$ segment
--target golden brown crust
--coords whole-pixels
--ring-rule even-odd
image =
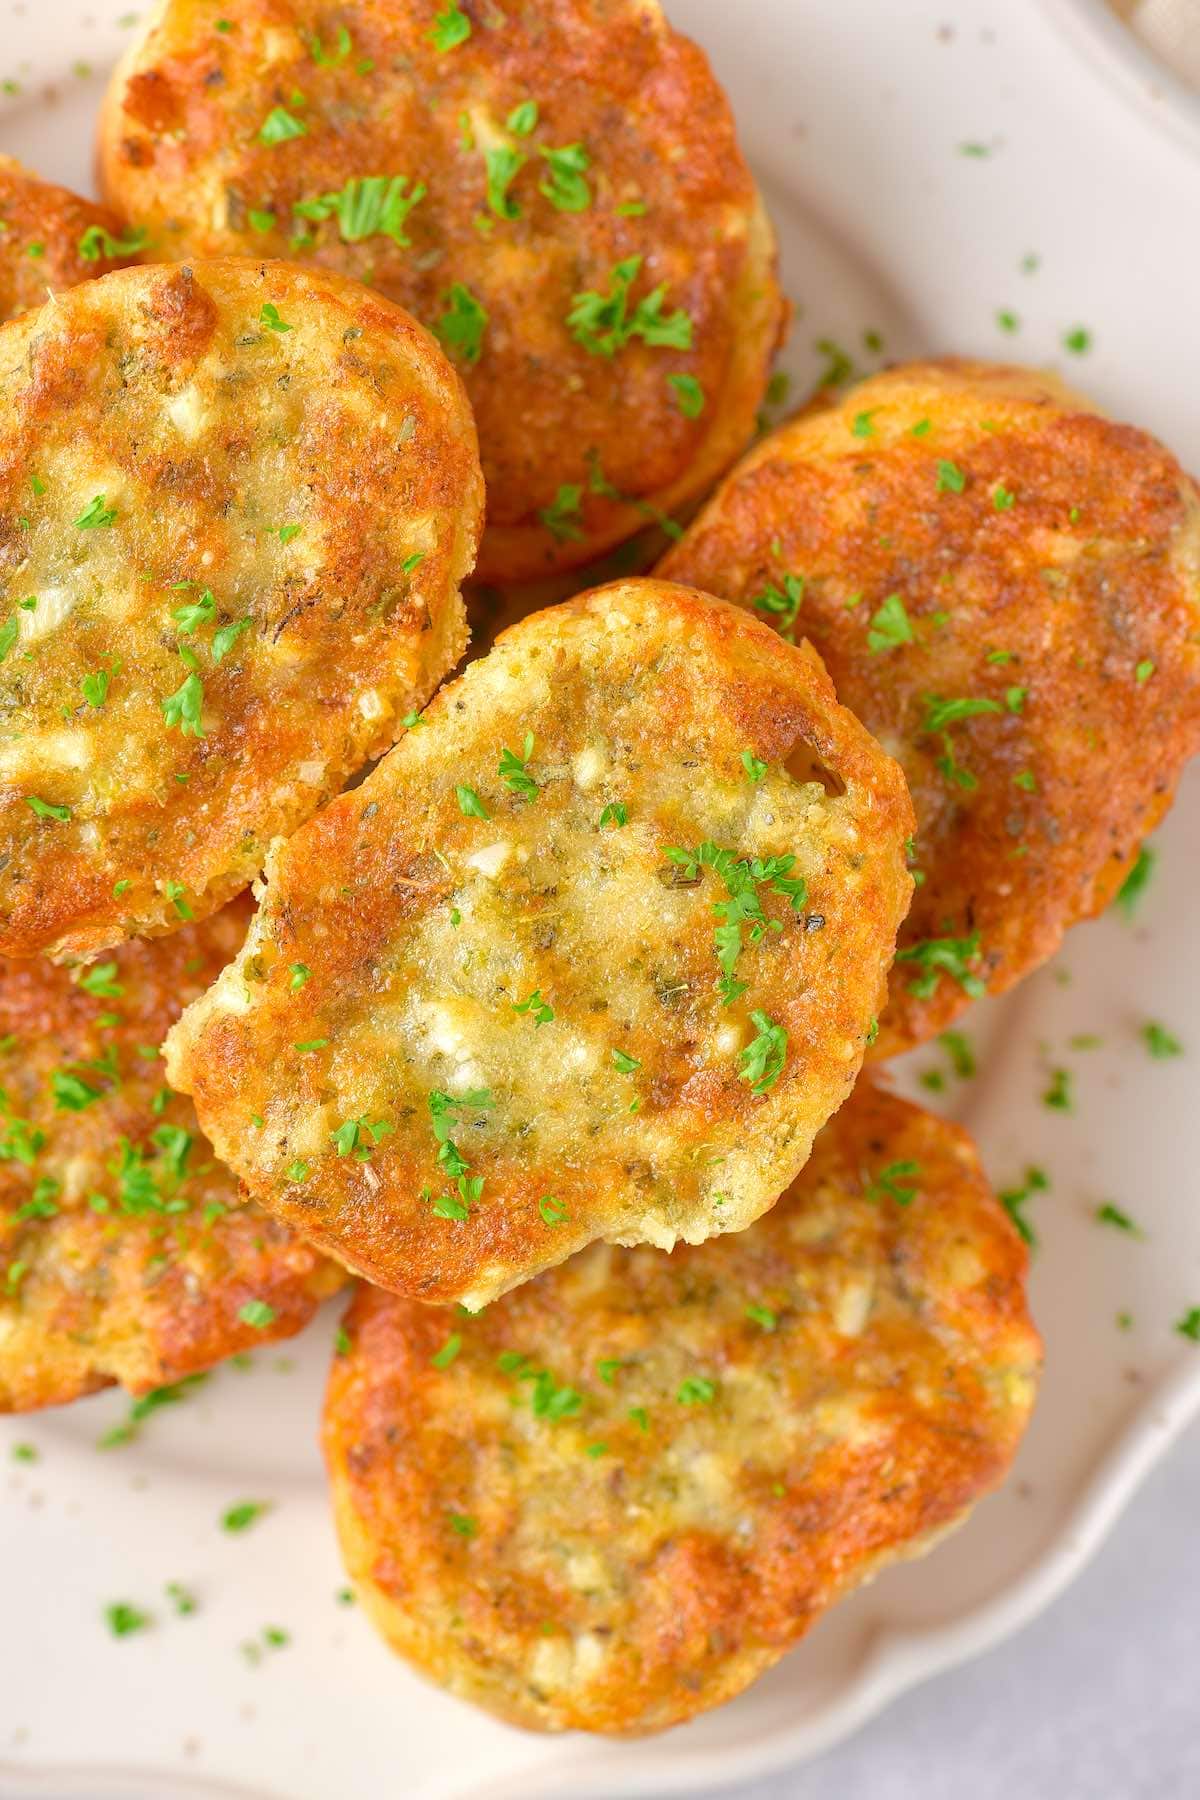
[[[122,221],[107,207],[85,199],[34,174],[12,157],[0,155],[0,323],[44,304],[49,296],[130,263],[137,239],[126,239]],[[124,255],[115,247],[128,241],[132,248]]]
[[[66,1402],[116,1381],[138,1393],[197,1372],[238,1350],[294,1334],[346,1277],[247,1199],[200,1134],[191,1103],[167,1088],[156,1046],[183,1006],[210,982],[242,943],[250,908],[240,900],[210,920],[155,943],[130,943],[105,962],[69,971],[41,960],[0,964],[0,1411],[25,1410]]]
[[[457,284],[487,316],[480,339],[455,348],[477,417],[488,493],[488,524],[479,571],[488,580],[518,580],[581,564],[644,525],[648,509],[670,509],[702,494],[748,442],[783,319],[772,232],[738,146],[730,110],[701,50],[669,28],[655,0],[518,0],[500,10],[468,5],[468,38],[439,50],[429,0],[366,0],[348,10],[301,0],[242,0],[220,31],[208,0],[168,0],[112,80],[100,140],[106,194],[151,230],[160,255],[267,254],[322,264],[371,283],[438,330]],[[692,323],[633,337],[611,355],[587,350],[566,324],[577,294],[609,294],[613,269],[636,257],[626,315],[662,286],[661,319],[685,313]],[[355,180],[400,177],[401,220],[353,218],[320,205]],[[489,203],[489,156],[518,160],[511,183]],[[557,179],[545,153],[582,147],[583,166]],[[568,498],[549,526],[539,517],[565,488]]]
[[[920,1553],[1004,1475],[1030,1414],[1041,1351],[1024,1296],[1025,1250],[990,1192],[966,1134],[865,1083],[819,1137],[807,1170],[774,1209],[743,1233],[671,1253],[596,1247],[466,1320],[362,1287],[345,1322],[350,1347],[333,1362],[323,1440],[344,1560],[372,1619],[395,1649],[453,1692],[526,1727],[630,1733],[663,1729],[730,1698],[771,1665],[839,1598],[892,1560]]]
[[[1002,992],[1057,949],[1066,927],[1108,904],[1142,838],[1167,808],[1182,765],[1200,746],[1200,493],[1168,452],[1144,434],[1100,417],[1051,379],[1022,370],[950,361],[897,369],[869,381],[837,404],[784,427],[745,459],[658,571],[786,619],[820,651],[840,697],[904,764],[918,817],[915,861],[923,876],[902,934],[878,1046],[881,1054],[905,1048],[945,1028],[981,986]],[[792,609],[784,577],[800,578],[804,592]],[[972,703],[947,718],[943,701]]]
[[[278,263],[229,262],[126,270],[77,288],[0,330],[0,645],[0,952],[90,955],[130,936],[159,933],[212,912],[258,873],[270,836],[292,830],[372,755],[382,752],[461,654],[467,637],[459,584],[471,564],[483,509],[473,424],[459,380],[427,333],[391,303],[342,278]]]
[[[596,590],[522,621],[433,701],[422,721],[354,793],[342,796],[271,857],[263,899],[241,962],[178,1025],[168,1048],[173,1080],[192,1095],[214,1143],[261,1201],[375,1281],[426,1300],[482,1302],[593,1240],[670,1243],[740,1228],[771,1204],[805,1161],[814,1133],[853,1086],[911,889],[902,847],[913,817],[899,771],[835,699],[820,664],[741,611],[666,583],[631,581]]]

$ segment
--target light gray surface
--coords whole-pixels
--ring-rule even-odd
[[[1196,1800],[1200,1793],[1200,1427],[1193,1427],[1144,1487],[1086,1572],[1053,1608],[1002,1647],[911,1692],[837,1750],[797,1770],[725,1793],[721,1800],[1144,1800]]]

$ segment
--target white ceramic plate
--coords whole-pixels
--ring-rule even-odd
[[[333,1318],[290,1347],[259,1353],[250,1372],[224,1368],[183,1405],[150,1419],[136,1444],[101,1453],[95,1440],[125,1409],[115,1395],[0,1427],[5,1632],[0,1643],[0,1793],[148,1796],[247,1793],[299,1800],[398,1794],[418,1800],[687,1792],[749,1776],[828,1745],[902,1689],[1014,1631],[1076,1573],[1141,1477],[1200,1404],[1200,1349],[1172,1327],[1200,1298],[1200,937],[1194,925],[1200,834],[1200,769],[1157,839],[1157,870],[1133,925],[1113,916],[1076,932],[1057,964],[970,1020],[983,1066],[974,1081],[952,1082],[944,1101],[977,1133],[994,1179],[1007,1187],[1036,1162],[1053,1182],[1030,1208],[1040,1237],[1033,1296],[1049,1350],[1044,1395],[1014,1480],[927,1562],[892,1572],[824,1622],[795,1654],[735,1705],[661,1738],[625,1746],[512,1732],[421,1684],[335,1596],[342,1585],[313,1437]],[[881,333],[886,356],[950,349],[1059,363],[1111,410],[1149,426],[1200,467],[1200,420],[1194,402],[1197,166],[1180,139],[1156,130],[1060,29],[1063,0],[1034,8],[986,0],[804,0],[674,0],[674,18],[705,42],[736,103],[748,147],[778,217],[797,320],[788,361],[806,386],[821,366],[816,340],[834,339],[865,367],[878,362],[863,334]],[[50,174],[87,186],[91,125],[105,69],[128,34],[119,0],[22,0],[6,7],[0,75],[21,84],[0,109],[0,145]],[[118,1641],[106,1633],[101,1610],[118,1599],[152,1611],[156,1628]],[[244,1536],[222,1533],[217,1518],[238,1499],[270,1500],[272,1509]],[[1184,1040],[1185,1057],[1152,1061],[1138,1035],[1153,1018]],[[1040,1100],[1053,1068],[1072,1071],[1076,1111],[1050,1111]],[[1115,1201],[1145,1228],[1139,1241],[1095,1223],[1096,1205]],[[292,1642],[249,1662],[241,1648],[273,1624]],[[163,1591],[174,1580],[195,1591],[198,1611],[175,1618]],[[1086,358],[1066,355],[1062,335],[1082,324],[1094,337]],[[928,1051],[913,1058],[905,1083],[942,1059]],[[999,308],[1020,315],[1015,336],[997,329]],[[16,1443],[36,1445],[36,1464],[9,1460]],[[1070,1049],[1077,1034],[1101,1035],[1102,1049]]]

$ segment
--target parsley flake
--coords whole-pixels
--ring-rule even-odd
[[[178,689],[172,694],[161,699],[160,704],[167,729],[178,726],[182,735],[192,735],[198,738],[206,736],[201,721],[204,696],[203,683],[198,675],[193,672],[187,675]]]
[[[478,362],[482,352],[484,335],[488,322],[488,312],[464,284],[455,281],[442,297],[445,309],[433,325],[434,333],[447,351],[471,366]]]
[[[636,255],[614,265],[609,274],[608,293],[586,290],[575,294],[566,321],[569,334],[590,354],[611,357],[637,335],[650,347],[692,348],[692,320],[681,308],[668,315],[662,315],[668,284],[660,284],[629,313],[629,292],[643,264],[642,255]]]
[[[557,542],[582,541],[585,536],[582,524],[582,487],[578,484],[561,484],[549,506],[538,510],[538,517]]]
[[[466,785],[458,784],[455,790],[460,810],[465,817],[473,817],[486,821],[491,818],[484,803],[474,788]]]
[[[502,144],[485,151],[487,203],[492,213],[503,220],[511,220],[520,216],[520,206],[508,191],[512,183],[528,159],[524,154]]]
[[[270,111],[260,127],[258,134],[259,141],[265,145],[272,146],[307,135],[307,126],[284,107],[278,104]]]
[[[94,224],[87,227],[79,239],[77,246],[78,255],[85,261],[93,262],[132,255],[146,246],[149,235],[144,227],[131,228],[125,235],[115,237],[101,225]]]
[[[703,1404],[708,1405],[712,1404],[716,1396],[716,1386],[710,1379],[700,1376],[686,1377],[680,1385],[675,1396],[678,1403],[685,1405]]]
[[[497,772],[513,793],[528,802],[534,801],[540,791],[539,783],[527,772],[527,764],[534,746],[533,733],[527,733],[524,739],[522,756],[507,748],[502,750]]]
[[[626,803],[619,801],[607,803],[602,810],[599,819],[599,828],[604,829],[606,825],[611,825],[615,828],[624,828],[628,822],[628,813]]]
[[[74,522],[75,526],[80,529],[108,528],[112,526],[118,517],[117,509],[108,507],[105,494],[101,493],[93,497],[83,512]]]
[[[543,998],[540,988],[533,991],[525,1001],[511,1003],[512,1009],[515,1013],[532,1016],[535,1022],[535,1028],[553,1021],[555,1015],[551,1007]]]
[[[966,475],[953,461],[942,459],[937,463],[937,492],[963,493],[965,486]]]
[[[276,1311],[272,1306],[260,1299],[255,1298],[244,1303],[239,1310],[238,1317],[241,1322],[256,1329],[264,1329],[274,1323],[277,1316]]]
[[[264,302],[261,308],[259,322],[269,330],[275,333],[280,334],[291,332],[294,328],[290,323],[283,321],[276,306],[270,302]]]
[[[377,235],[387,237],[400,247],[410,247],[411,241],[406,230],[407,219],[428,191],[422,182],[410,189],[408,176],[388,176],[350,177],[341,189],[295,204],[294,211],[301,218],[318,223],[335,218],[342,241],[353,244]]]
[[[1114,897],[1113,903],[1120,911],[1127,922],[1132,921],[1139,902],[1149,884],[1156,860],[1156,852],[1143,844],[1124,881]]]
[[[889,652],[903,645],[914,641],[914,631],[901,596],[897,592],[887,596],[871,618],[867,641],[869,654]]]
[[[698,418],[704,410],[706,401],[703,388],[696,377],[686,374],[673,374],[667,376],[667,383],[674,390],[680,412],[688,419]]]
[[[749,1015],[758,1035],[738,1054],[739,1078],[750,1083],[752,1092],[760,1096],[772,1087],[782,1072],[786,1058],[788,1039],[786,1029],[760,1010],[755,1010]]]
[[[222,1514],[219,1521],[221,1529],[229,1533],[239,1533],[248,1529],[269,1510],[269,1503],[256,1501],[242,1501],[231,1506]]]
[[[64,804],[50,803],[37,796],[30,795],[25,797],[27,804],[38,817],[62,822],[69,821],[72,817],[71,808]]]
[[[430,1365],[440,1370],[445,1370],[452,1364],[460,1352],[463,1340],[461,1334],[453,1332],[440,1349],[430,1357]]]
[[[753,785],[758,785],[763,781],[768,770],[768,764],[756,758],[750,749],[746,749],[741,754],[741,763],[748,779]]]
[[[539,191],[559,211],[575,213],[585,210],[590,206],[592,195],[584,176],[590,164],[589,155],[583,144],[578,142],[559,149],[538,146],[538,153],[547,163],[547,178],[539,182]]]
[[[448,0],[445,9],[436,15],[434,24],[427,33],[437,51],[443,53],[456,47],[468,39],[472,33],[471,21],[462,11],[456,0]]]
[[[1151,1021],[1142,1026],[1140,1035],[1151,1057],[1158,1059],[1168,1059],[1183,1055],[1183,1045],[1175,1036],[1159,1023]]]

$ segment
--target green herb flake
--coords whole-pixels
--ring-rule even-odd
[[[952,460],[940,459],[937,465],[937,491],[959,494],[964,491],[966,480],[965,474]]]
[[[164,723],[168,729],[178,726],[182,735],[203,738],[205,734],[202,723],[202,711],[204,700],[204,688],[200,677],[194,672],[187,675],[177,690],[160,700]]]
[[[716,1395],[716,1384],[709,1379],[701,1376],[686,1377],[679,1387],[675,1397],[678,1403],[684,1405],[693,1405],[697,1404],[710,1405],[714,1402]]]
[[[1135,671],[1135,679],[1138,685],[1143,685],[1153,675],[1156,665],[1152,659],[1144,659],[1137,664]]]
[[[69,821],[72,817],[71,808],[67,805],[48,802],[37,796],[25,796],[26,803],[38,817],[62,822]]]
[[[686,418],[693,419],[698,418],[704,410],[706,401],[703,388],[696,377],[685,374],[670,374],[667,378],[668,385],[674,390],[680,411]]]
[[[1138,1238],[1144,1235],[1138,1225],[1128,1214],[1111,1202],[1106,1202],[1096,1207],[1095,1214],[1096,1221]]]
[[[624,828],[628,823],[628,813],[626,804],[620,801],[607,803],[602,810],[599,819],[599,828],[603,829],[610,824],[615,828]]]
[[[374,236],[386,236],[402,249],[412,245],[406,229],[409,216],[427,193],[425,184],[419,183],[410,188],[408,176],[388,176],[350,177],[340,189],[296,203],[293,210],[302,219],[317,223],[335,218],[340,236],[345,243],[361,242]]]
[[[264,302],[261,308],[259,322],[270,331],[280,335],[293,331],[294,327],[282,319],[276,306],[270,302]]]
[[[768,764],[756,758],[750,749],[746,749],[741,754],[741,764],[749,781],[754,785],[760,784],[764,779],[768,770]]]
[[[433,25],[427,33],[437,51],[443,54],[465,42],[472,34],[471,21],[458,5],[457,0],[449,0],[444,10],[437,14]]]
[[[461,813],[466,817],[474,817],[486,822],[491,818],[484,803],[474,788],[460,784],[456,786],[456,796]]]
[[[1158,854],[1147,846],[1143,845],[1121,886],[1114,897],[1113,905],[1119,910],[1127,923],[1131,922],[1152,876]]]
[[[773,1332],[778,1328],[778,1315],[771,1309],[759,1303],[748,1303],[745,1308],[745,1316],[754,1323],[761,1327],[764,1331]]]
[[[1021,1186],[999,1192],[998,1197],[1023,1241],[1032,1249],[1037,1248],[1037,1235],[1025,1212],[1025,1208],[1034,1194],[1049,1190],[1049,1177],[1039,1168],[1030,1166],[1026,1171],[1024,1182]]]
[[[765,1093],[775,1084],[785,1065],[788,1040],[787,1030],[759,1009],[750,1013],[751,1022],[755,1025],[757,1036],[738,1054],[739,1078],[750,1083],[752,1092],[758,1095]]]
[[[448,1515],[448,1521],[453,1532],[457,1535],[466,1539],[476,1537],[479,1528],[477,1522],[473,1517],[452,1511]]]
[[[260,142],[265,145],[272,146],[307,135],[307,126],[284,107],[278,104],[268,113],[257,134]]]
[[[116,508],[107,506],[106,494],[101,493],[94,496],[83,512],[74,522],[76,528],[83,529],[110,528],[119,516]]]
[[[511,1003],[511,1009],[518,1014],[533,1016],[536,1028],[553,1021],[555,1015],[549,1004],[544,1000],[540,989],[535,989],[524,1001]]]
[[[582,541],[585,536],[582,524],[582,486],[578,484],[561,484],[549,506],[538,510],[537,516],[557,542]]]
[[[878,1170],[865,1190],[867,1200],[878,1201],[887,1198],[893,1199],[898,1206],[908,1206],[918,1194],[918,1188],[909,1184],[910,1180],[921,1175],[921,1163],[911,1160],[897,1160]]]
[[[611,357],[638,335],[649,346],[689,350],[692,345],[692,320],[682,309],[665,316],[663,310],[668,285],[660,284],[629,313],[629,293],[644,260],[638,254],[614,265],[609,273],[607,293],[587,290],[574,294],[566,322],[569,333],[590,354]]]
[[[455,358],[472,366],[480,360],[489,315],[483,306],[465,285],[455,281],[442,297],[444,310],[433,326],[435,334],[446,350]]]
[[[77,249],[79,255],[84,261],[91,262],[128,256],[135,254],[146,246],[148,239],[148,232],[142,227],[131,228],[126,234],[116,237],[98,223],[87,227],[78,240]]]
[[[241,1533],[253,1526],[269,1509],[269,1503],[257,1501],[248,1500],[236,1503],[225,1510],[219,1519],[220,1528],[227,1533]]]
[[[947,1030],[939,1035],[938,1041],[946,1051],[951,1061],[954,1073],[961,1079],[968,1079],[974,1076],[977,1070],[977,1064],[972,1045],[966,1034],[956,1030]]]
[[[463,1340],[461,1334],[453,1332],[439,1350],[430,1357],[430,1365],[442,1371],[449,1368],[458,1355],[462,1347]]]
[[[610,1053],[613,1066],[622,1074],[632,1074],[642,1066],[640,1060],[615,1047]]]
[[[123,1637],[148,1629],[153,1623],[151,1616],[128,1602],[114,1602],[104,1608],[104,1619],[111,1634],[116,1637]]]
[[[494,146],[485,152],[487,204],[494,215],[502,220],[513,220],[520,216],[520,206],[509,192],[512,183],[528,159],[525,155],[507,146]]]
[[[547,175],[539,184],[539,191],[557,211],[577,213],[587,209],[591,203],[592,195],[584,176],[590,165],[588,152],[582,143],[577,142],[557,149],[538,146],[538,153],[547,163]]]
[[[871,618],[867,642],[869,654],[889,652],[914,641],[914,631],[901,596],[897,592],[887,596]]]
[[[519,755],[507,747],[502,750],[497,773],[515,795],[528,802],[535,801],[540,791],[539,783],[528,773],[527,764],[534,747],[533,733],[526,733],[523,744],[523,753]]]
[[[506,119],[506,129],[513,134],[519,136],[529,136],[537,126],[539,114],[538,104],[532,100],[526,100],[514,107]]]
[[[1062,341],[1065,349],[1074,354],[1081,355],[1087,353],[1092,345],[1092,334],[1086,327],[1077,326],[1065,333]]]
[[[238,1317],[241,1322],[255,1329],[265,1329],[275,1322],[277,1315],[276,1311],[272,1306],[257,1297],[246,1302],[239,1308]]]
[[[1183,1045],[1174,1035],[1159,1023],[1151,1021],[1146,1023],[1141,1029],[1140,1035],[1150,1056],[1156,1059],[1169,1059],[1183,1055]]]

